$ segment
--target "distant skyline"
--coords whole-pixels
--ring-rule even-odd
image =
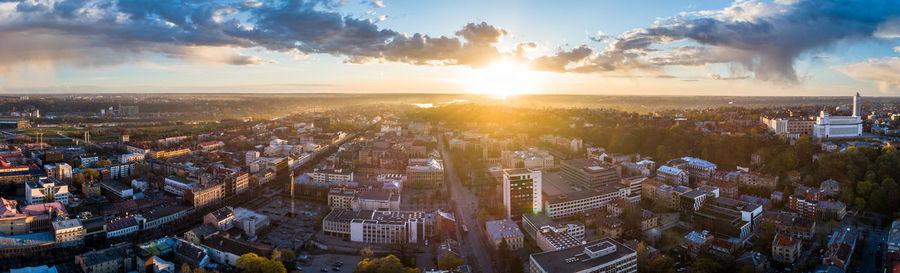
[[[519,94],[793,96],[849,96],[859,91],[863,96],[900,96],[900,2],[889,0],[850,1],[754,0],[724,1],[416,1],[273,1],[253,0],[197,1],[0,0],[0,93],[216,92],[409,93],[482,93],[504,96]]]

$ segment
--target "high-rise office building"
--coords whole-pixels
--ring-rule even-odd
[[[523,213],[537,213],[541,211],[542,204],[541,171],[534,171],[527,169],[505,169],[503,176],[503,199],[507,212],[507,217],[515,219],[519,218]]]

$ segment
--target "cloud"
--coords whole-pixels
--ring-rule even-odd
[[[515,57],[515,52],[501,52],[493,45],[508,33],[505,29],[483,22],[466,24],[452,36],[435,37],[417,33],[409,35],[392,30],[379,28],[374,20],[344,16],[333,9],[341,4],[337,1],[275,1],[251,0],[232,2],[160,0],[155,1],[122,0],[115,2],[96,0],[51,0],[36,2],[25,0],[5,0],[0,9],[0,69],[5,69],[28,62],[69,63],[92,66],[117,64],[138,58],[143,54],[160,54],[193,62],[214,62],[238,65],[258,65],[272,62],[258,57],[239,54],[237,50],[256,48],[293,55],[326,54],[346,57],[350,63],[384,62],[399,62],[417,65],[461,65],[480,66],[502,57]],[[372,5],[383,6],[383,2],[377,1]],[[387,16],[379,16],[375,20],[385,20]]]
[[[597,49],[584,45],[559,50],[549,55],[526,58],[524,51],[537,47],[536,43],[526,41],[507,51],[499,50],[496,45],[509,33],[506,29],[483,22],[466,24],[452,34],[435,36],[418,33],[409,34],[377,26],[386,16],[359,18],[342,14],[336,10],[346,2],[341,0],[237,0],[233,1],[129,0],[0,0],[0,72],[9,71],[23,64],[50,66],[59,62],[87,66],[104,66],[133,61],[145,54],[159,54],[191,62],[222,63],[236,65],[259,65],[273,62],[241,53],[252,49],[298,56],[325,54],[342,57],[349,63],[395,62],[416,65],[461,65],[480,67],[499,59],[511,59],[527,64],[537,70],[565,73],[629,73],[639,71],[656,74],[666,66],[702,66],[712,64],[730,64],[735,73],[721,78],[732,78],[750,75],[755,79],[791,83],[801,82],[794,68],[794,63],[803,53],[827,48],[839,42],[875,39],[900,34],[900,3],[892,0],[838,1],[801,0],[767,2],[740,0],[721,10],[693,12],[661,19],[652,26],[630,30],[613,37],[601,32],[587,38],[604,43],[608,48]],[[385,6],[381,1],[363,1],[374,9]]]
[[[566,72],[569,65],[575,63],[579,63],[583,61],[593,53],[592,49],[585,45],[583,45],[568,51],[559,51],[554,55],[542,56],[537,58],[531,62],[532,68],[543,71],[560,72]]]
[[[870,59],[864,62],[843,65],[832,67],[833,69],[846,74],[851,77],[857,80],[874,82],[878,85],[881,92],[885,93],[889,91],[893,88],[900,88],[900,63],[900,58],[896,57],[889,57],[887,58]]]
[[[883,26],[895,22],[900,10],[900,3],[890,0],[850,1],[824,1],[806,0],[765,3],[750,0],[736,2],[723,10],[698,12],[666,19],[652,27],[636,29],[622,34],[611,42],[611,49],[600,52],[583,66],[571,70],[587,72],[637,69],[652,69],[667,65],[704,65],[712,63],[733,63],[752,73],[756,79],[792,83],[800,81],[793,66],[797,58],[804,52],[828,47],[838,42],[872,39],[878,29],[896,29]],[[697,44],[692,47],[677,47],[668,52],[662,47],[677,42],[687,42]]]

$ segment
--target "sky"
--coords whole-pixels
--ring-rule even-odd
[[[418,1],[395,0],[373,1],[345,0],[294,1],[240,0],[219,1],[161,0],[0,0],[0,93],[209,92],[483,93],[504,96],[526,93],[537,94],[847,96],[859,91],[864,96],[900,96],[900,0],[828,1],[824,0],[726,1],[513,1],[438,0]]]

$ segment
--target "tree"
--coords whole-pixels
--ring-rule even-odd
[[[287,268],[294,268],[296,261],[297,256],[295,252],[289,249],[280,250],[278,249],[273,249],[272,260],[275,261],[280,262]],[[276,253],[278,254],[276,257]]]
[[[452,253],[450,253],[441,258],[438,262],[438,269],[443,270],[453,270],[464,264],[463,259]]]
[[[866,204],[866,200],[861,197],[857,197],[854,201],[854,204],[856,208],[861,210],[865,208]]]
[[[374,256],[374,252],[372,251],[370,247],[366,247],[360,250],[360,256],[362,256],[364,258],[370,258]]]
[[[701,256],[694,260],[688,269],[689,272],[709,273],[716,272],[720,272],[722,269],[722,265],[718,262],[710,258]]]
[[[675,260],[665,255],[661,255],[652,261],[650,268],[651,268],[650,272],[661,272],[668,273],[675,272]]]
[[[253,253],[249,253],[240,256],[236,262],[236,268],[245,273],[286,273],[286,269],[282,263],[271,260]]]
[[[389,255],[378,259],[366,258],[357,263],[357,269],[353,272],[362,273],[416,273],[421,272],[416,268],[404,267],[399,258],[393,255]]]
[[[103,159],[98,161],[98,166],[102,168],[103,167],[105,167],[110,165],[113,163],[109,160]]]
[[[649,259],[649,254],[646,249],[646,245],[643,241],[638,244],[638,246],[636,250],[637,254],[637,258],[638,268],[640,272],[649,272],[650,267],[649,267],[651,262]]]
[[[192,273],[192,269],[191,268],[187,263],[183,263],[181,267],[180,273]]]

